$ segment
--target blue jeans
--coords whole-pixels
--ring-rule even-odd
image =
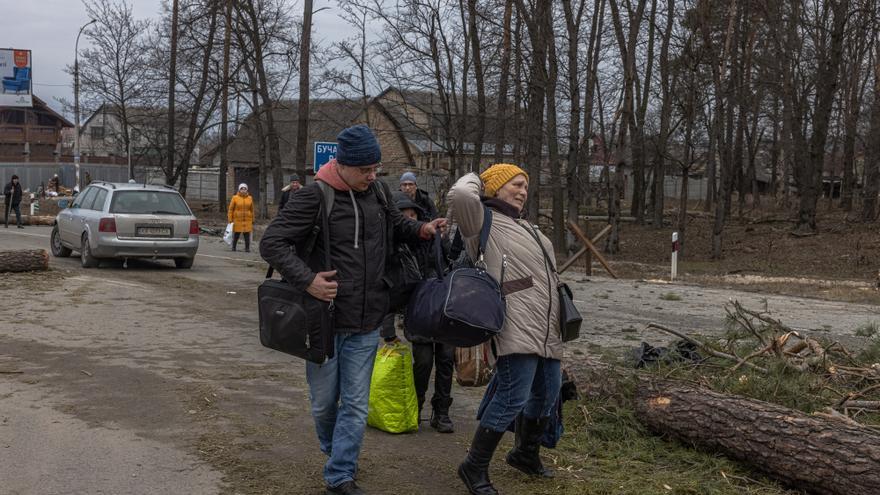
[[[534,354],[513,354],[499,357],[496,363],[497,390],[482,415],[479,426],[503,433],[521,411],[524,416],[531,418],[547,417],[554,413],[554,409],[561,386],[561,361],[542,357]]]
[[[335,336],[335,357],[320,365],[308,361],[306,368],[310,394],[311,407],[321,451],[329,457],[324,468],[323,475],[328,485],[333,487],[354,479],[366,425],[371,377],[379,340],[379,330],[360,334],[340,333]]]

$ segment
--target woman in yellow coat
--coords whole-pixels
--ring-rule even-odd
[[[245,243],[245,252],[250,252],[251,233],[253,229],[254,209],[253,197],[249,195],[247,184],[243,183],[238,186],[238,193],[232,197],[228,209],[228,222],[233,224],[233,232],[232,251],[236,251],[236,246],[240,236],[243,234]]]

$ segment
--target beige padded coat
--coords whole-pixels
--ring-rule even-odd
[[[546,358],[563,359],[563,347],[559,325],[558,277],[554,266],[549,266],[537,241],[529,231],[532,227],[526,220],[516,220],[504,214],[493,212],[492,223],[484,259],[489,273],[499,281],[506,296],[506,318],[503,329],[494,340],[495,357],[512,354],[536,354]],[[469,173],[458,180],[448,193],[449,217],[458,225],[470,256],[476,259],[484,214],[483,205],[480,198],[482,183],[478,175]],[[548,253],[553,253],[552,242],[538,231],[539,237]],[[502,265],[506,263],[502,277]]]

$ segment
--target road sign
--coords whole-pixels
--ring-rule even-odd
[[[326,163],[335,158],[337,151],[337,142],[314,142],[314,163],[313,168],[315,173],[317,173],[321,166],[325,165]]]

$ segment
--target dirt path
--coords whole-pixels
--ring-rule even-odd
[[[193,270],[175,270],[170,262],[133,262],[126,270],[118,263],[83,271],[75,259],[52,259],[52,271],[39,274],[0,274],[0,393],[0,466],[4,466],[4,493],[243,493],[313,494],[322,492],[321,469],[324,459],[317,446],[309,413],[303,363],[259,346],[254,296],[264,268],[256,254],[228,253],[217,239],[205,238]],[[732,296],[761,307],[761,295],[597,278],[575,283],[575,293],[589,322],[581,340],[568,348],[570,359],[597,351],[595,347],[631,346],[641,339],[658,344],[670,338],[641,331],[646,321],[656,321],[694,332],[714,333],[723,326],[722,303]],[[454,469],[466,451],[481,390],[455,387],[452,414],[458,428],[454,435],[439,435],[426,426],[417,434],[392,436],[368,428],[358,481],[373,494],[463,493]],[[799,328],[827,330],[833,336],[849,336],[857,325],[880,318],[878,307],[767,296],[767,307]],[[493,468],[493,478],[506,494],[526,494],[576,482],[574,477],[562,472],[556,481],[526,483],[500,460]],[[49,229],[31,228],[22,232],[0,231],[0,249],[47,246]],[[680,297],[678,301],[660,299],[670,292]]]

